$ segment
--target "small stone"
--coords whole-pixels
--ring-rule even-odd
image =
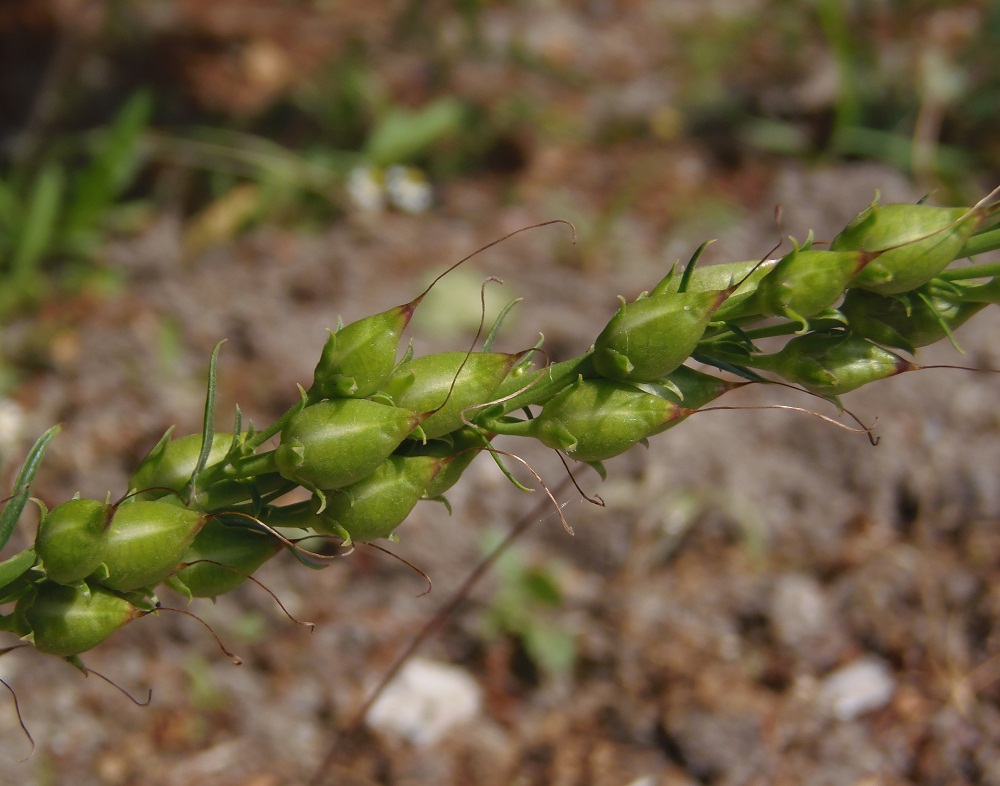
[[[823,680],[820,690],[819,698],[821,703],[830,710],[835,717],[841,720],[852,720],[870,711],[885,707],[891,700],[895,691],[896,683],[890,667],[885,661],[874,656],[866,655],[834,671]]]
[[[469,721],[479,713],[482,699],[480,687],[463,669],[423,659],[412,659],[402,670],[372,707],[367,716],[368,725],[381,732],[393,733],[418,746],[433,746],[456,726]]]
[[[835,665],[842,656],[846,643],[846,639],[843,630],[826,597],[823,586],[812,576],[799,573],[790,573],[778,577],[775,581],[770,605],[769,614],[776,638],[781,645],[793,651],[797,657],[804,660],[818,671],[823,671]]]
[[[828,630],[831,623],[830,611],[821,586],[814,578],[801,574],[788,574],[778,578],[775,583],[772,605],[771,615],[779,641],[784,645],[797,648],[805,645]]]

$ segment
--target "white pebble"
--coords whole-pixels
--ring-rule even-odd
[[[871,711],[886,706],[891,700],[895,690],[896,683],[889,665],[881,659],[874,656],[862,656],[856,660],[834,671],[823,680],[820,692],[820,700],[839,720],[851,720]]]
[[[419,746],[430,746],[442,739],[452,728],[470,720],[479,713],[481,705],[481,691],[476,682],[461,668],[422,659],[412,659],[402,670],[372,707],[367,716],[368,725],[382,732],[394,733]]]

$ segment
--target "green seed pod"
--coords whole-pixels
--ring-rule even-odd
[[[128,591],[155,586],[176,569],[193,540],[209,518],[206,514],[166,502],[156,501],[139,501],[120,505],[114,515],[108,529],[102,570],[95,574],[95,580],[106,588],[121,591]]]
[[[982,224],[986,212],[964,208],[943,208],[924,205],[900,204],[879,205],[875,203],[854,218],[832,242],[830,248],[834,251],[857,250],[867,252],[881,252],[851,280],[850,286],[886,295],[899,294],[921,286],[944,270],[960,251],[965,242]]]
[[[804,249],[796,248],[779,261],[760,282],[756,291],[756,304],[759,311],[766,315],[781,316],[800,322],[807,328],[807,319],[817,315],[833,306],[843,295],[848,282],[866,265],[870,257],[862,251],[835,251]]]
[[[347,487],[327,493],[326,508],[319,514],[321,523],[317,525],[321,530],[344,538],[346,542],[366,542],[391,536],[396,527],[404,521],[419,500],[424,497],[427,488],[441,468],[444,460],[431,456],[392,456],[365,478]]]
[[[683,404],[687,409],[695,410],[729,392],[750,383],[742,381],[729,381],[687,367],[682,365],[662,381],[664,387],[656,393],[677,404]]]
[[[523,354],[448,352],[428,355],[406,361],[394,372],[383,388],[397,406],[416,412],[429,412],[438,409],[420,424],[425,438],[432,439],[462,427],[461,413],[467,408],[490,401],[494,393]]]
[[[935,287],[932,283],[899,297],[884,296],[862,290],[850,290],[841,308],[853,333],[881,344],[913,352],[916,348],[929,345],[943,339],[988,305],[987,302],[966,301],[957,298],[955,286]]]
[[[694,411],[632,385],[601,379],[580,379],[547,402],[538,416],[529,420],[516,421],[505,419],[492,420],[486,427],[500,434],[534,437],[549,447],[563,451],[573,458],[586,462],[601,461],[619,455],[637,443],[663,431]]]
[[[430,441],[425,444],[415,441],[410,441],[405,456],[429,456],[441,459],[441,468],[425,490],[425,497],[436,498],[441,496],[458,482],[465,470],[478,455],[485,450],[489,435],[485,435],[478,428],[464,427],[448,434],[441,438]]]
[[[359,320],[330,333],[315,370],[312,390],[319,398],[366,397],[376,392],[386,381],[395,365],[400,337],[412,317],[415,305],[410,303]]]
[[[282,548],[282,543],[270,533],[245,526],[231,525],[214,518],[209,520],[198,534],[182,558],[183,568],[172,575],[167,581],[173,588],[190,597],[215,597],[233,590],[240,585],[262,565]]]
[[[670,373],[687,360],[696,347],[715,312],[728,296],[725,291],[710,291],[663,294],[640,298],[632,303],[622,302],[621,308],[600,334],[595,343],[593,355],[594,367],[601,376],[618,381],[653,382]]]
[[[504,380],[494,394],[495,399],[507,398],[500,406],[505,414],[533,404],[544,402],[564,388],[575,382],[578,377],[590,378],[598,375],[593,367],[592,352],[566,361],[550,364],[538,369],[533,368],[528,364],[517,364],[511,373]],[[490,411],[497,414],[493,407],[470,412],[470,420],[475,420],[476,416],[486,411]]]
[[[36,541],[36,552],[41,559],[48,579],[59,584],[76,584],[91,574],[103,561],[107,546],[107,531],[114,509],[112,505],[89,499],[71,499],[61,504],[44,515],[39,525]]]
[[[281,442],[275,453],[275,464],[283,477],[311,489],[334,489],[356,482],[373,472],[421,422],[425,416],[411,411],[363,399],[336,399],[315,404],[302,410],[282,431]]]
[[[19,600],[15,610],[15,616],[20,632],[28,638],[39,651],[63,657],[72,657],[93,648],[125,625],[147,613],[117,594],[98,586],[88,588],[66,586],[50,582],[41,582],[35,591],[28,593]]]
[[[139,499],[158,499],[170,493],[167,489],[180,492],[185,488],[197,464],[202,445],[202,435],[198,433],[171,440],[161,439],[140,463],[130,476],[129,487],[141,491],[150,489],[140,495]],[[214,436],[206,467],[222,461],[232,445],[233,433],[218,432]]]
[[[777,353],[770,355],[754,355],[747,365],[772,371],[786,379],[818,395],[833,398],[872,382],[890,377],[915,367],[899,356],[866,340],[842,331],[822,333],[812,333],[792,339]]]

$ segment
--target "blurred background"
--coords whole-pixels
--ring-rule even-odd
[[[622,294],[632,297],[711,237],[706,263],[761,258],[782,233],[828,239],[873,199],[971,205],[1000,182],[1000,5],[956,0],[593,0],[586,2],[214,0],[3,0],[0,4],[0,471],[5,485],[38,432],[62,421],[34,492],[51,505],[75,493],[121,495],[128,472],[171,423],[180,435],[199,429],[208,355],[221,337],[220,413],[237,403],[262,426],[296,399],[295,382],[308,384],[328,327],[410,300],[441,269],[499,236],[529,224],[561,217],[577,226],[536,229],[492,249],[442,282],[412,326],[418,352],[468,347],[479,319],[479,284],[489,274],[507,282],[490,307],[525,298],[504,329],[511,351],[533,344],[540,330],[556,360],[586,350]],[[573,502],[575,540],[544,524],[428,646],[426,655],[460,682],[436,693],[472,710],[438,735],[379,725],[330,771],[330,784],[1000,784],[998,521],[996,383],[986,376],[932,371],[891,381],[846,403],[882,420],[883,444],[873,451],[852,436],[780,413],[707,416],[612,464],[604,512]],[[483,550],[534,503],[478,462],[451,499],[456,512],[418,511],[397,549],[435,578],[435,593],[419,600],[420,580],[402,565],[367,550],[317,575],[286,559],[267,566],[265,580],[298,615],[322,624],[313,637],[294,627],[252,587],[197,608],[248,661],[237,671],[193,622],[170,614],[133,625],[85,660],[136,691],[153,685],[154,704],[145,710],[54,660],[21,650],[0,660],[39,747],[30,760],[11,705],[0,702],[0,779],[25,784],[298,784],[314,772],[336,727]],[[934,347],[926,360],[1000,368],[991,313],[959,337],[965,355]],[[34,526],[26,520],[12,548],[30,542]],[[560,470],[543,454],[534,460],[556,479]]]

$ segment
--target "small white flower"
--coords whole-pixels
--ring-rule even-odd
[[[431,207],[433,199],[432,189],[424,172],[415,167],[395,165],[386,170],[386,189],[390,203],[399,209],[409,213],[416,214],[425,212]]]
[[[385,206],[385,187],[383,174],[380,169],[371,165],[360,165],[353,168],[348,175],[346,188],[353,206],[361,211],[374,213],[381,212]]]

